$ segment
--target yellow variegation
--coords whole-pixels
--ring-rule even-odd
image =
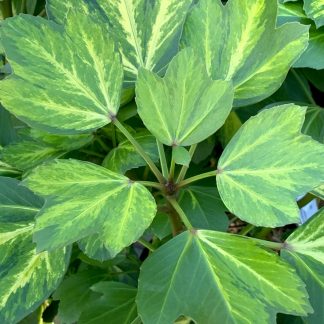
[[[304,0],[304,9],[308,17],[314,20],[317,27],[318,28],[324,25],[324,0]]]
[[[191,0],[158,0],[154,1],[146,0],[97,0],[102,9],[107,16],[112,27],[111,31],[120,46],[121,53],[125,71],[125,77],[128,82],[133,83],[137,77],[138,69],[141,67],[157,72],[163,71],[173,56],[177,53],[179,40],[181,34],[182,28]]]
[[[68,14],[67,24],[63,27],[39,17],[37,18],[25,15],[19,16],[6,20],[1,27],[2,39],[8,59],[13,68],[14,74],[1,82],[0,93],[0,99],[7,109],[21,119],[31,125],[46,130],[67,133],[75,133],[89,131],[108,124],[119,109],[123,72],[119,54],[115,52],[114,42],[108,34],[107,26],[98,23],[90,16],[71,9]]]
[[[299,315],[304,315],[311,310],[307,298],[307,293],[302,282],[290,267],[280,260],[278,256],[259,247],[251,240],[231,234],[204,230],[200,230],[192,232],[185,232],[172,239],[150,255],[143,263],[140,274],[137,301],[138,311],[144,323],[172,323],[181,315],[189,316],[198,323],[209,324],[216,323],[274,323],[277,312]]]
[[[305,135],[301,134],[301,129],[305,118],[306,108],[291,104],[279,106],[264,110],[244,124],[234,136],[222,154],[218,164],[217,184],[221,198],[229,210],[237,216],[246,221],[255,225],[271,227],[282,226],[286,224],[299,222],[299,210],[295,201],[298,196],[307,192],[324,182],[324,146]]]
[[[136,100],[138,107],[138,112],[145,125],[155,137],[165,145],[174,146],[186,146],[201,142],[220,128],[224,123],[232,107],[233,95],[233,88],[230,81],[217,80],[213,80],[208,76],[204,64],[192,49],[187,48],[181,51],[172,61],[163,79],[156,74],[144,69],[141,70],[136,85]]]
[[[318,213],[313,216],[304,224],[296,230],[289,236],[285,243],[285,248],[281,252],[281,257],[295,267],[299,276],[303,279],[306,284],[307,290],[310,296],[310,300],[315,312],[307,317],[306,322],[309,323],[320,323],[324,316],[324,275],[323,271],[324,265],[324,207]]]
[[[96,233],[104,244],[105,248],[109,250],[112,257],[139,238],[152,221],[156,212],[156,205],[153,197],[145,187],[121,175],[94,164],[75,160],[58,160],[36,168],[26,180],[26,184],[35,192],[47,198],[45,204],[37,216],[34,237],[38,251],[49,250],[64,246]]]
[[[56,250],[50,253],[44,252],[37,254],[35,245],[32,241],[32,237],[34,225],[34,218],[36,214],[41,208],[43,201],[26,188],[19,185],[19,181],[12,179],[0,177],[0,293],[0,323],[16,323],[33,311],[55,290],[65,272],[69,261],[70,249],[66,248]]]
[[[235,106],[242,106],[260,101],[276,91],[284,80],[290,67],[307,46],[308,36],[308,27],[295,23],[290,23],[275,29],[277,9],[277,0],[229,0],[224,7],[220,0],[200,0],[190,13],[185,25],[182,41],[184,45],[193,47],[204,58],[208,72],[214,79],[220,79],[233,80],[235,88]]]

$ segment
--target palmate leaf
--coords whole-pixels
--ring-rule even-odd
[[[106,26],[93,20],[90,15],[86,15],[71,9],[68,14],[67,24],[63,27],[39,17],[34,17],[23,15],[6,20],[1,27],[2,39],[8,59],[13,68],[14,74],[1,83],[0,92],[0,99],[8,110],[31,126],[45,130],[71,134],[93,130],[109,123],[111,115],[116,115],[119,108],[123,72],[119,54],[115,52],[114,42],[109,36]]]
[[[234,105],[243,106],[257,102],[269,96],[276,91],[284,80],[290,67],[307,46],[308,34],[308,27],[295,23],[290,23],[275,29],[277,6],[277,0],[230,0],[224,7],[220,0],[200,0],[196,6],[190,13],[185,24],[182,41],[185,46],[190,46],[199,52],[200,56],[204,58],[209,75],[214,79],[233,80],[235,91]]]
[[[78,323],[83,324],[97,324],[101,323],[118,324],[130,324],[137,318],[137,308],[135,302],[135,300],[137,289],[135,288],[120,282],[104,282],[104,281],[95,284],[91,287],[92,291],[101,294],[99,298],[90,302],[82,313]]]
[[[288,265],[280,260],[276,254],[265,250],[259,247],[251,240],[231,234],[202,230],[191,233],[187,231],[176,237],[161,247],[145,260],[142,266],[139,281],[137,301],[138,311],[144,323],[172,323],[181,315],[189,316],[199,323],[210,324],[215,323],[215,319],[220,323],[274,323],[276,312],[299,315],[304,315],[311,310],[307,300],[307,293],[302,282]]]
[[[301,226],[292,234],[288,238],[285,243],[285,248],[281,252],[281,257],[295,267],[299,276],[301,277],[306,284],[307,290],[310,296],[310,300],[311,304],[314,309],[314,314],[310,314],[306,319],[307,323],[312,323],[316,324],[321,322],[324,317],[324,275],[323,271],[324,263],[324,207],[315,215],[311,217],[306,223]]]
[[[324,182],[324,146],[301,133],[301,129],[305,118],[306,108],[291,104],[279,106],[264,110],[256,116],[249,119],[238,131],[225,149],[218,163],[217,185],[221,198],[229,210],[240,218],[255,225],[273,227],[299,222],[299,210],[295,201],[297,197],[309,191]]]
[[[97,233],[109,251],[112,257],[139,238],[152,221],[156,212],[156,205],[153,197],[149,191],[142,185],[134,182],[121,175],[91,163],[74,160],[59,160],[37,167],[25,182],[33,191],[47,198],[44,206],[37,216],[34,237],[38,251],[49,250],[64,246],[93,234]]]
[[[55,289],[64,275],[68,265],[70,253],[70,248],[65,248],[59,249],[52,252],[44,252],[37,254],[35,245],[32,241],[32,235],[34,223],[34,217],[43,204],[43,200],[39,198],[26,188],[19,185],[19,181],[13,179],[1,177],[0,180],[0,323],[16,323],[24,317],[36,309]]]
[[[188,146],[202,141],[212,134],[223,125],[232,107],[233,95],[233,90],[231,82],[220,80],[213,81],[208,77],[205,66],[193,50],[188,48],[181,51],[172,61],[169,66],[164,78],[161,78],[157,75],[141,68],[136,86],[136,101],[138,105],[138,112],[144,123],[151,133],[164,144],[171,146]]]

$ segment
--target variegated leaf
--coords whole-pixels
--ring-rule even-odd
[[[109,123],[112,115],[116,115],[119,108],[123,72],[119,56],[115,51],[114,42],[108,35],[107,25],[99,24],[89,16],[71,9],[68,14],[67,23],[64,27],[42,18],[24,15],[5,20],[1,27],[2,39],[8,59],[13,68],[14,74],[1,83],[0,92],[0,99],[7,109],[19,118],[34,127],[45,130],[66,133],[75,133],[93,130]]]
[[[312,191],[313,194],[323,200],[324,200],[324,184],[320,185],[322,186],[317,187],[314,189]]]
[[[314,20],[317,27],[318,28],[324,25],[324,0],[304,0],[304,9],[308,17],[309,17]]]
[[[281,252],[281,257],[295,267],[299,276],[303,279],[306,284],[307,290],[310,296],[310,301],[314,309],[314,314],[310,314],[306,319],[307,323],[320,323],[324,316],[324,276],[323,272],[324,262],[324,207],[318,213],[311,217],[308,221],[292,233],[285,242],[285,247]]]
[[[164,144],[171,146],[187,146],[200,142],[208,137],[218,130],[224,123],[232,107],[233,95],[233,90],[231,82],[220,80],[212,81],[207,74],[205,66],[193,50],[188,48],[181,51],[172,61],[169,66],[164,78],[161,78],[157,75],[147,70],[142,69],[139,74],[138,80],[136,86],[136,101],[138,105],[138,112],[144,123],[151,133]]]
[[[72,160],[59,160],[36,168],[26,180],[26,184],[35,192],[47,198],[44,206],[37,216],[34,237],[38,251],[49,250],[64,246],[96,233],[110,252],[112,257],[139,238],[152,221],[156,212],[156,205],[153,197],[147,189],[140,184],[132,181],[121,175],[91,163]]]
[[[293,22],[297,21],[306,25],[311,25],[309,33],[309,43],[307,48],[300,57],[294,64],[294,67],[307,67],[317,69],[324,69],[324,32],[323,34],[324,27],[320,29],[316,29],[316,27],[312,20],[307,17],[303,9],[303,5],[301,2],[293,3],[278,3],[278,24],[281,25],[288,22]]]
[[[198,323],[214,324],[216,318],[218,323],[274,323],[276,312],[299,315],[304,315],[311,310],[304,285],[295,272],[274,253],[269,252],[259,247],[251,240],[231,234],[204,230],[200,230],[193,232],[185,232],[175,237],[150,255],[143,263],[140,274],[137,301],[138,311],[144,323],[172,323],[181,315],[189,316]]]
[[[56,289],[68,266],[70,252],[69,248],[59,249],[49,253],[48,252],[36,253],[35,245],[32,241],[32,236],[34,224],[34,218],[36,214],[41,208],[43,201],[26,188],[22,187],[18,181],[13,179],[0,177],[0,184],[0,290],[0,323],[16,323],[33,311]]]
[[[290,67],[307,46],[308,36],[308,27],[295,23],[290,23],[275,29],[277,10],[277,0],[229,0],[224,7],[220,0],[200,0],[196,6],[190,13],[185,25],[183,39],[183,44],[192,47],[199,52],[200,56],[204,58],[208,72],[213,79],[233,80],[235,91],[235,106],[242,106],[260,101],[275,92],[284,80]]]
[[[102,165],[112,171],[124,174],[128,170],[147,165],[143,158],[139,155],[132,144],[128,140],[124,140],[115,148],[111,150],[104,160]],[[156,143],[156,139],[151,135],[147,132],[144,132],[134,135],[134,137],[141,146],[142,146],[144,150],[150,157],[154,162],[158,162],[159,156]]]
[[[295,201],[298,196],[307,192],[324,182],[324,145],[313,140],[309,137],[300,133],[305,118],[306,108],[291,104],[279,106],[264,110],[256,116],[249,119],[238,131],[225,149],[218,163],[217,185],[221,198],[229,210],[242,219],[255,225],[274,227],[299,222],[299,210]]]
[[[192,0],[158,0],[154,1],[146,0],[97,0],[106,15],[112,27],[111,31],[120,46],[121,53],[125,71],[125,79],[131,83],[135,81],[137,77],[138,69],[142,67],[158,73],[163,71],[173,56],[177,53],[179,40],[182,31],[183,23]]]

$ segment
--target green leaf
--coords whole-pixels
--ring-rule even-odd
[[[104,160],[102,164],[104,167],[109,169],[112,171],[124,174],[128,170],[146,165],[145,160],[139,155],[134,147],[127,139],[122,142],[117,147],[111,150]],[[142,146],[144,150],[150,157],[154,162],[158,162],[159,158],[155,137],[146,132],[145,133],[141,133],[133,136],[141,146]]]
[[[303,133],[310,136],[314,139],[322,143],[324,143],[324,109],[320,107],[309,107],[306,112],[305,121],[302,130]]]
[[[205,229],[223,231],[227,231],[229,224],[229,220],[225,212],[226,208],[223,203],[220,197],[216,188],[210,187],[205,187],[191,186],[181,191],[179,199],[179,203],[189,220],[193,227],[201,229]]]
[[[190,153],[189,153],[187,149],[183,147],[176,146],[172,148],[172,156],[176,164],[183,165],[189,167],[189,166],[191,159]]]
[[[301,129],[305,118],[306,108],[291,104],[279,106],[264,110],[256,116],[249,119],[239,130],[225,149],[218,163],[218,169],[217,184],[220,195],[224,203],[230,211],[243,220],[258,226],[274,227],[299,222],[299,210],[295,201],[297,197],[309,191],[324,182],[324,146],[307,136],[301,134]]]
[[[96,283],[108,277],[106,271],[97,269],[86,270],[79,272],[70,276],[66,279],[63,282],[55,292],[53,296],[54,300],[59,300],[58,316],[61,322],[66,323],[76,323],[79,319],[82,312],[88,305],[92,301],[100,297],[100,295],[91,290],[90,287]]]
[[[280,86],[284,80],[290,67],[296,60],[307,46],[308,36],[308,27],[295,23],[290,23],[275,29],[277,10],[277,0],[246,0],[236,1],[230,0],[224,7],[220,0],[201,0],[190,13],[185,25],[183,39],[183,44],[194,48],[204,60],[209,74],[214,79],[232,80],[235,88],[235,106],[242,106],[258,102],[274,93]]]
[[[312,190],[312,194],[313,194],[323,200],[324,200],[324,184],[320,186],[315,188],[315,189]]]
[[[97,260],[101,262],[112,259],[114,257],[114,253],[112,253],[110,249],[105,244],[105,240],[100,233],[95,233],[80,240],[78,243],[79,248],[89,257],[93,259]]]
[[[307,290],[310,296],[310,302],[314,309],[314,314],[309,315],[306,319],[307,323],[320,323],[324,316],[324,275],[323,271],[324,261],[324,207],[317,214],[311,217],[308,221],[292,233],[285,242],[285,248],[281,252],[281,257],[295,267],[299,276],[301,277],[306,284]]]
[[[12,117],[2,106],[0,103],[0,145],[7,145],[15,140],[16,140],[17,137],[13,122]]]
[[[324,1],[322,0],[305,0],[304,3],[304,9],[308,17],[314,20],[317,27],[318,28],[324,25]]]
[[[278,24],[281,25],[288,22],[292,22],[296,21],[307,25],[312,25],[310,29],[309,43],[307,48],[300,57],[294,64],[294,67],[308,67],[316,69],[320,69],[324,68],[324,61],[323,57],[324,49],[324,39],[323,32],[324,28],[320,29],[317,29],[310,19],[308,19],[304,12],[302,3],[288,3],[278,4]]]
[[[34,217],[41,207],[43,203],[42,199],[36,196],[26,188],[20,186],[20,182],[14,179],[0,177],[0,184],[0,290],[0,323],[16,323],[35,310],[55,289],[63,277],[68,265],[70,253],[70,248],[59,249],[49,253],[48,252],[36,253],[35,245],[32,241],[32,235],[34,224]]]
[[[163,79],[151,72],[141,68],[136,86],[136,99],[138,106],[138,112],[144,123],[151,133],[164,144],[171,146],[188,146],[200,142],[208,137],[223,125],[232,107],[233,93],[232,86],[230,82],[219,80],[214,81],[209,78],[206,72],[204,65],[191,49],[183,49],[171,62]]]
[[[215,319],[221,323],[273,323],[277,312],[300,315],[304,315],[311,310],[307,300],[307,293],[302,282],[288,265],[280,260],[276,254],[258,247],[254,241],[249,239],[230,234],[203,230],[192,232],[186,232],[179,235],[161,247],[147,258],[142,265],[139,281],[137,301],[138,311],[144,323],[172,323],[181,315],[189,316],[199,323],[215,323]],[[155,283],[159,283],[158,290]]]
[[[137,308],[135,302],[135,300],[137,289],[135,288],[120,282],[112,282],[98,282],[90,288],[95,292],[103,295],[101,297],[89,303],[88,307],[82,312],[80,319],[77,323],[84,324],[110,323],[113,324],[128,324],[137,318]]]
[[[38,167],[34,170],[25,182],[33,191],[43,196],[47,197],[45,205],[37,217],[34,238],[38,251],[49,250],[64,246],[96,233],[104,242],[105,246],[113,256],[138,239],[153,220],[156,212],[156,205],[153,197],[145,187],[138,183],[134,182],[123,176],[91,163],[74,160],[58,160]]]
[[[178,51],[178,45],[184,21],[188,10],[192,0],[155,0],[157,1],[143,0],[132,1],[126,0],[99,0],[97,1],[108,18],[111,27],[111,31],[116,41],[120,46],[120,50],[124,66],[126,82],[132,83],[136,80],[139,68],[141,67],[158,73],[164,70],[167,65],[172,58]]]
[[[115,51],[114,44],[105,25],[99,24],[88,15],[84,15],[74,10],[70,10],[65,28],[42,18],[23,15],[8,19],[3,23],[1,28],[3,44],[9,61],[15,73],[2,82],[0,90],[1,100],[8,110],[33,127],[40,128],[47,131],[52,131],[70,134],[93,130],[109,123],[111,116],[116,115],[119,108],[120,96],[123,74],[119,56]]]
[[[167,213],[161,212],[158,211],[152,223],[150,228],[155,236],[156,236],[161,240],[172,233],[172,228],[169,220],[169,216]]]
[[[224,148],[227,145],[238,130],[242,125],[242,123],[239,117],[235,111],[232,111],[229,115],[225,122],[223,126],[219,131],[219,138],[222,145]]]
[[[49,161],[62,156],[72,150],[77,149],[89,143],[93,139],[92,135],[86,134],[65,136],[67,135],[53,135],[39,131],[39,130],[32,129],[30,132],[32,137],[36,140],[25,140],[6,146],[1,153],[2,159],[6,162],[16,167],[21,170],[28,170],[44,162]]]
[[[2,159],[6,162],[16,167],[21,170],[26,170],[34,167],[44,162],[57,158],[61,156],[66,152],[58,150],[54,147],[49,146],[38,142],[32,141],[22,141],[5,147],[1,153]]]
[[[21,175],[21,171],[20,171],[9,165],[1,161],[0,162],[0,176],[11,177],[16,177],[20,175]]]

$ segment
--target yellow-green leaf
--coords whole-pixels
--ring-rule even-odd
[[[289,236],[285,243],[285,248],[281,252],[281,257],[285,260],[289,262],[292,266],[296,268],[297,272],[306,284],[307,290],[310,296],[310,302],[314,309],[314,313],[309,315],[306,319],[307,323],[311,323],[316,324],[321,322],[324,316],[324,275],[323,271],[324,265],[324,207],[318,213],[313,216],[305,223],[296,230]]]
[[[324,145],[315,141],[308,136],[301,134],[301,129],[305,118],[306,108],[291,104],[279,106],[264,110],[256,116],[249,119],[238,131],[225,149],[218,163],[217,185],[221,198],[229,210],[242,219],[255,225],[271,227],[281,226],[286,224],[299,222],[299,210],[295,200],[299,195],[304,194],[324,182]]]
[[[91,163],[72,160],[58,160],[36,168],[26,180],[26,184],[35,192],[47,198],[45,204],[37,216],[34,237],[38,251],[50,250],[70,244],[93,234],[97,233],[100,240],[104,242],[105,248],[109,250],[111,255],[115,255],[125,247],[137,240],[150,225],[156,213],[156,206],[153,196],[145,187],[121,175]]]
[[[188,48],[181,51],[171,62],[164,78],[161,78],[157,75],[147,70],[141,69],[136,86],[136,99],[138,106],[138,112],[144,123],[151,133],[164,144],[171,146],[187,146],[200,142],[208,137],[223,125],[232,107],[233,95],[233,90],[231,82],[220,80],[213,81],[208,77],[205,66],[193,50]]]
[[[192,233],[188,232],[183,233],[172,239],[150,255],[143,263],[140,274],[137,299],[138,311],[144,323],[172,323],[181,315],[189,316],[198,323],[208,324],[221,323],[274,323],[276,312],[299,315],[304,315],[311,310],[304,284],[290,267],[275,254],[257,246],[252,240],[231,234],[204,230],[200,230]]]
[[[106,25],[97,23],[90,15],[85,15],[75,10],[70,10],[64,27],[42,18],[22,15],[6,20],[1,27],[2,39],[8,60],[12,66],[14,74],[3,81],[0,88],[0,99],[7,109],[19,118],[34,127],[45,130],[66,133],[75,133],[89,131],[108,124],[112,115],[116,115],[119,108],[123,72],[119,54],[115,52],[114,42],[110,36]]]
[[[220,0],[200,0],[190,13],[184,27],[183,44],[194,48],[205,61],[209,75],[214,79],[232,80],[235,88],[235,98],[234,102],[236,106],[242,106],[258,102],[274,93],[280,86],[284,80],[290,67],[307,47],[308,37],[308,26],[304,26],[297,23],[290,23],[275,29],[277,10],[277,0],[229,0],[224,6]]]
[[[20,182],[14,179],[0,177],[0,323],[12,324],[16,323],[33,311],[54,291],[64,275],[68,265],[70,253],[70,248],[58,249],[49,253],[49,252],[36,253],[36,249],[32,239],[34,224],[34,217],[43,205],[43,200],[36,196],[28,189],[20,186]]]

